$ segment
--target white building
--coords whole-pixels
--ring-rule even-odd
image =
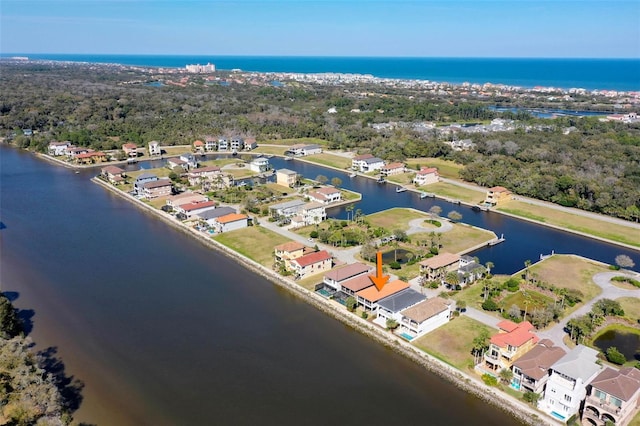
[[[439,176],[437,168],[432,168],[422,167],[420,171],[417,172],[412,182],[417,185],[427,185],[433,183],[437,183],[439,180]]]
[[[367,274],[372,273],[374,268],[372,266],[361,263],[354,263],[352,264],[346,265],[332,270],[324,275],[323,283],[333,288],[338,291],[342,290],[342,283],[352,279]]]
[[[309,199],[318,203],[323,204],[328,204],[341,201],[341,192],[337,189],[328,187],[324,187],[317,190],[308,194]]]
[[[71,146],[71,142],[67,141],[63,142],[51,142],[48,147],[48,154],[50,155],[57,156],[61,156],[66,154],[66,149]]]
[[[227,215],[221,216],[215,219],[214,224],[216,231],[222,233],[244,228],[248,226],[248,216],[244,214],[232,213]]]
[[[257,157],[250,162],[249,167],[252,171],[260,173],[264,172],[268,170],[269,170],[270,166],[268,158],[264,157]]]
[[[448,322],[451,316],[452,310],[452,304],[444,299],[436,297],[424,301],[401,312],[401,315],[399,331],[405,335],[409,336],[413,339],[421,336],[434,330]]]
[[[158,141],[151,141],[148,146],[149,152],[149,156],[156,156],[161,155],[162,151],[160,145]]]
[[[401,311],[416,305],[426,300],[425,296],[410,288],[390,296],[378,302],[377,318],[373,321],[382,327],[386,327],[387,320],[394,320],[399,324],[402,317]]]
[[[564,422],[578,412],[582,401],[586,396],[586,386],[602,369],[601,365],[596,364],[598,351],[579,344],[563,357],[551,366],[550,375],[545,388],[544,398],[539,405],[539,409]]]

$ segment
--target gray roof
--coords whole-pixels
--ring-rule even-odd
[[[158,179],[158,178],[155,174],[149,173],[143,173],[136,178],[136,181],[139,181],[147,179]]]
[[[204,220],[207,220],[227,215],[236,213],[236,210],[230,207],[220,207],[207,209],[200,212],[194,215]]]
[[[298,207],[300,207],[308,203],[302,200],[291,200],[293,201],[289,201],[282,203],[276,204],[269,207],[269,208],[274,210],[283,209],[288,209]]]
[[[458,268],[458,272],[465,273],[471,273],[476,269],[480,269],[484,271],[486,268],[483,266],[479,264],[474,261]]]
[[[580,379],[585,383],[603,367],[596,364],[598,352],[591,348],[579,344],[563,357],[551,366],[551,369],[571,378],[576,379]]]
[[[294,175],[298,174],[296,172],[289,169],[283,168],[284,169],[279,169],[275,172],[288,175]]]
[[[377,157],[372,157],[374,158],[369,158],[362,160],[364,163],[369,164],[373,164],[381,162],[384,162],[384,160]]]
[[[390,311],[395,313],[417,304],[427,299],[425,296],[412,289],[407,289],[407,290],[397,293],[386,298],[379,302],[378,305]]]

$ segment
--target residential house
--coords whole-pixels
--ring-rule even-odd
[[[589,384],[586,398],[582,415],[583,424],[598,426],[604,426],[608,424],[614,424],[620,426],[627,426],[632,419],[636,417],[640,409],[640,370],[631,367],[623,368],[618,371],[607,367],[594,378]]]
[[[294,200],[276,204],[269,207],[270,216],[277,219],[286,218],[290,218],[298,214],[306,203],[302,200]]]
[[[265,157],[256,157],[258,158],[254,158],[249,164],[249,169],[255,172],[261,173],[265,172],[270,169],[269,159]]]
[[[85,154],[95,151],[93,150],[88,148],[82,147],[77,147],[70,145],[65,150],[66,156],[70,159],[74,159],[78,156],[77,155]]]
[[[498,323],[499,332],[491,337],[489,348],[484,354],[484,358],[478,369],[482,372],[488,372],[495,375],[504,369],[511,369],[512,364],[535,346],[540,339],[533,331],[535,328],[530,322],[526,321],[517,324],[508,320],[504,320]]]
[[[322,153],[322,146],[315,144],[297,144],[290,146],[286,153],[296,156],[305,156]]]
[[[385,162],[381,158],[375,157],[365,159],[360,162],[361,166],[359,170],[364,173],[380,170],[385,166]]]
[[[211,137],[207,137],[206,139],[205,137],[205,151],[208,152],[214,151],[217,150],[217,141],[216,139]]]
[[[430,332],[447,323],[451,317],[453,304],[451,302],[439,297],[428,299],[417,304],[402,311],[399,323],[399,332],[403,333],[403,336],[407,336],[414,339]]]
[[[342,195],[339,189],[327,187],[323,187],[316,190],[307,194],[310,200],[324,205],[333,203],[338,202],[342,200]]]
[[[427,297],[410,288],[394,294],[378,302],[377,316],[373,322],[385,328],[387,320],[395,321],[399,325],[401,321],[402,317],[401,311],[416,305],[426,300]]]
[[[419,262],[420,267],[420,271],[427,281],[437,281],[444,282],[446,275],[448,272],[457,270],[459,266],[460,255],[445,252]]]
[[[402,163],[396,162],[383,166],[380,170],[380,174],[383,176],[390,176],[405,173],[405,165]]]
[[[192,169],[188,172],[187,176],[190,186],[195,186],[200,184],[204,181],[211,181],[219,177],[222,173],[220,167],[216,166],[207,166],[204,167]]]
[[[371,154],[361,154],[363,155],[358,155],[353,157],[352,159],[352,163],[351,168],[354,170],[358,171],[362,171],[364,164],[365,166],[364,160],[369,159],[375,157]]]
[[[187,170],[187,163],[183,160],[179,158],[169,158],[166,163],[168,168],[175,171],[177,169],[181,171],[183,171]]]
[[[126,174],[125,170],[115,166],[106,166],[101,169],[101,175],[108,180],[111,184],[117,185],[124,182],[124,177],[125,179]]]
[[[175,210],[179,206],[184,204],[195,203],[199,203],[209,201],[207,197],[201,194],[193,192],[184,192],[179,194],[168,197],[165,201],[165,204]]]
[[[218,217],[215,219],[214,226],[217,232],[222,233],[244,228],[248,227],[248,216],[244,214],[234,213]]]
[[[162,155],[162,150],[158,141],[152,141],[148,143],[149,156],[157,156]]]
[[[200,154],[204,154],[205,148],[205,144],[204,142],[200,140],[197,140],[193,142],[193,151],[196,153]]]
[[[246,138],[244,142],[244,150],[246,151],[250,151],[257,148],[259,146],[258,145],[255,138]]]
[[[310,202],[303,205],[300,212],[301,219],[304,226],[310,225],[317,224],[327,219],[326,209],[324,205],[316,202]]]
[[[505,201],[510,199],[511,192],[505,188],[501,186],[496,186],[488,189],[484,202],[485,205],[494,206]]]
[[[218,218],[232,214],[238,213],[234,208],[224,206],[222,207],[211,208],[196,212],[193,216],[198,218],[206,222],[210,226],[215,227]]]
[[[136,144],[134,143],[126,143],[122,145],[122,149],[127,157],[132,158],[137,158],[138,156],[138,148]]]
[[[375,313],[378,308],[378,303],[386,298],[409,288],[409,284],[400,280],[395,280],[384,285],[381,290],[378,290],[376,286],[372,286],[359,291],[356,294],[358,304],[364,307],[364,309]]]
[[[62,142],[58,142],[54,141],[55,142],[50,142],[48,146],[48,154],[54,156],[61,156],[66,154],[66,152],[67,148],[71,147],[71,142],[67,141]]]
[[[457,140],[448,142],[444,142],[451,146],[454,151],[464,151],[474,149],[476,148],[476,144],[470,139],[465,139],[461,140]]]
[[[217,147],[218,145],[218,151],[225,151],[229,150],[229,140],[225,137],[220,137],[218,140]]]
[[[298,178],[298,174],[292,170],[286,169],[280,169],[276,171],[276,183],[283,186],[290,187],[290,188],[294,187],[296,183]]]
[[[598,351],[583,345],[578,345],[550,367],[550,375],[545,388],[543,400],[538,404],[541,410],[564,422],[578,412],[581,404],[586,396],[586,387],[600,372],[602,368],[597,362]]]
[[[176,212],[184,215],[189,218],[207,209],[215,208],[216,204],[214,201],[205,201],[195,202],[180,204],[175,206],[174,208]]]
[[[460,257],[457,271],[458,273],[458,285],[463,286],[472,283],[479,279],[483,277],[486,272],[486,268],[478,263],[476,261],[473,257],[465,255]]]
[[[157,179],[159,180],[143,183],[141,186],[141,191],[140,195],[145,198],[150,199],[159,198],[157,197],[167,196],[172,194],[172,185],[170,179]]]
[[[234,152],[238,152],[244,149],[244,144],[245,146],[244,140],[242,137],[236,136],[231,138],[230,143],[230,149]]]
[[[274,247],[274,255],[276,264],[282,263],[288,271],[291,267],[290,262],[294,259],[304,256],[306,246],[300,242],[294,241],[290,241]]]
[[[137,177],[134,182],[134,192],[138,195],[142,195],[142,185],[146,183],[156,181],[159,179],[156,175],[149,173],[143,173]]]
[[[347,296],[351,296],[357,299],[357,293],[374,285],[369,274],[363,274],[340,282],[341,292]]]
[[[416,174],[412,182],[417,185],[427,185],[433,183],[437,183],[439,180],[439,176],[437,168],[422,167]]]
[[[312,275],[328,271],[332,268],[332,255],[325,250],[321,250],[321,251],[310,253],[294,259],[290,261],[291,270],[295,275],[296,279],[303,279],[311,275]]]
[[[338,291],[342,290],[342,283],[344,282],[360,276],[364,276],[368,278],[367,274],[372,273],[374,269],[372,266],[361,263],[353,263],[332,270],[325,274],[322,282]]]
[[[559,347],[554,346],[553,342],[548,339],[542,339],[536,346],[513,363],[512,367],[513,375],[511,386],[517,390],[524,392],[533,392],[538,394],[542,394],[546,383],[549,377],[549,370],[551,366],[566,354],[565,350]]]
[[[193,154],[189,153],[185,153],[180,155],[179,159],[183,161],[186,165],[185,169],[189,170],[198,168],[198,162],[196,158]]]
[[[79,164],[90,164],[107,161],[106,153],[99,151],[90,150],[86,153],[77,154],[75,157],[75,161]]]

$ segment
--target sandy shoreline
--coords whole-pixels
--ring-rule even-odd
[[[302,299],[316,308],[348,325],[354,329],[384,345],[450,382],[459,388],[510,414],[525,424],[532,425],[557,425],[558,423],[547,417],[541,412],[494,388],[486,386],[479,378],[466,374],[420,350],[402,339],[384,330],[345,310],[338,309],[333,303],[310,291],[303,288],[293,281],[279,275],[275,272],[245,257],[210,238],[201,234],[162,212],[123,192],[98,178],[91,180],[113,193],[131,202],[144,211],[152,215],[178,230],[194,237],[204,245],[240,262],[247,268]]]

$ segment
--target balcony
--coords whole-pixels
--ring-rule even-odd
[[[613,418],[616,418],[621,413],[622,409],[610,403],[606,400],[603,400],[592,395],[588,395],[585,401],[585,407],[590,406],[597,408],[601,414],[607,414]]]

